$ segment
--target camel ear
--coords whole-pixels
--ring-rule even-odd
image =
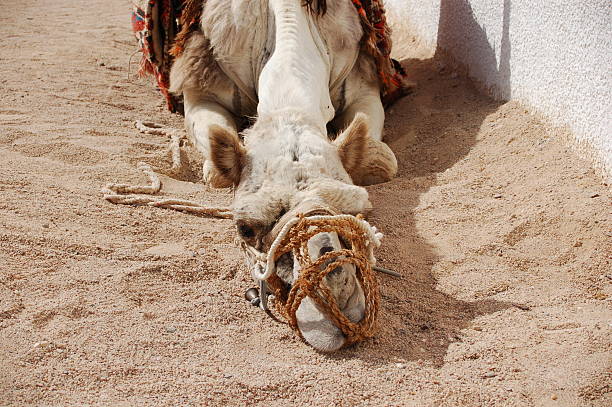
[[[349,126],[334,140],[334,144],[337,146],[339,155],[345,170],[350,174],[360,166],[364,157],[368,139],[368,131],[367,116],[362,113],[357,113]]]
[[[211,125],[209,129],[209,136],[211,152],[211,159],[215,168],[223,179],[235,185],[239,183],[241,174],[246,160],[246,151],[239,139],[237,134],[217,125]]]

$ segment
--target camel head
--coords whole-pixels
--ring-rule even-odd
[[[244,144],[235,132],[214,125],[210,130],[211,161],[221,182],[235,185],[235,196],[232,207],[238,235],[246,244],[266,253],[274,238],[272,231],[299,213],[320,212],[351,214],[366,213],[371,207],[366,189],[353,184],[348,174],[361,162],[367,145],[368,129],[365,115],[359,113],[353,121],[333,142],[329,140],[325,129],[310,122],[299,113],[289,112],[260,118],[252,127],[244,132]],[[300,331],[308,343],[320,351],[335,351],[346,342],[343,334],[307,296],[302,302],[296,314]],[[334,270],[326,276],[324,282],[332,292],[341,310],[352,322],[359,322],[364,315],[365,303],[363,291],[356,277],[354,266],[347,264]],[[330,251],[342,248],[342,242],[335,233],[321,233],[312,237],[308,244],[309,255],[313,260]],[[277,260],[276,273],[285,283],[291,285],[298,275],[300,266],[289,252]]]

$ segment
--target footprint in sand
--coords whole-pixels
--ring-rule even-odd
[[[94,165],[108,158],[106,153],[74,144],[63,142],[57,142],[55,143],[33,144],[21,144],[12,146],[11,149],[24,155],[30,157],[43,157],[69,164],[85,166]]]
[[[4,286],[0,285],[0,326],[2,328],[4,320],[11,319],[13,318],[22,311],[24,307],[21,299],[18,295],[8,288]]]
[[[59,305],[55,304],[51,304],[51,306],[36,313],[32,318],[32,324],[37,328],[41,328],[46,326],[50,322],[58,316],[63,316],[74,320],[84,318],[94,313],[87,305],[83,299],[79,299],[75,301],[69,301]]]
[[[28,116],[24,112],[16,110],[0,110],[0,125],[12,125],[27,124],[28,120]]]
[[[21,138],[28,137],[38,137],[38,135],[32,132],[18,129],[9,128],[7,129],[0,130],[0,145],[5,144],[9,144],[13,143]]]

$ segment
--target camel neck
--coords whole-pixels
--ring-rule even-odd
[[[320,127],[324,129],[327,122],[333,118],[334,112],[329,93],[330,69],[330,61],[324,44],[312,19],[316,18],[301,5],[301,0],[269,0],[269,6],[274,22],[270,27],[274,32],[275,49],[262,70],[259,78],[258,89],[259,99],[258,112],[260,116],[272,115],[274,111],[293,109],[301,112]]]

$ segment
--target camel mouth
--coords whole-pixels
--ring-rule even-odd
[[[333,352],[338,350],[344,346],[346,342],[346,338],[341,329],[334,324],[319,308],[310,297],[306,297],[302,301],[296,312],[296,316],[300,332],[305,341],[312,347],[321,352]]]
[[[299,331],[306,342],[316,349],[322,352],[333,352],[343,347],[346,343],[346,337],[341,328],[337,326],[326,310],[322,309],[313,298],[306,296],[300,304],[296,312],[296,318]],[[331,293],[339,309],[351,322],[358,323],[362,320],[365,314],[365,296],[361,285],[356,276],[355,266],[351,264],[344,264],[333,269],[322,279],[320,284]],[[308,243],[308,253],[313,261],[320,257],[343,248],[339,238],[335,233],[324,232],[313,236]],[[277,263],[277,273],[286,277],[291,269],[292,283],[299,277],[300,268],[298,263],[291,255],[280,259]],[[321,264],[321,270],[324,270],[339,257],[332,257]]]
[[[308,296],[301,303],[296,313],[298,328],[302,336],[307,343],[318,351],[327,353],[337,351],[346,345],[347,339],[341,328],[336,325],[329,317],[325,311],[320,309],[318,305]],[[346,305],[341,311],[351,322],[357,323],[361,321],[365,315],[364,294],[359,283],[356,288],[349,298]]]

